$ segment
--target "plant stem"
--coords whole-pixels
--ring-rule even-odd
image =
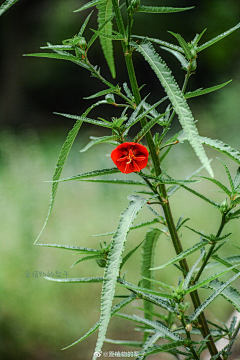
[[[194,282],[197,282],[199,279],[208,262],[209,259],[212,255],[214,251],[216,244],[216,242],[214,242],[209,249],[207,255],[206,255],[201,267],[200,268],[194,280]],[[223,213],[221,223],[217,233],[216,237],[217,239],[220,235],[226,223],[226,215],[224,214]]]
[[[173,218],[169,202],[164,200],[163,209],[164,213],[169,232],[170,233],[174,248],[177,254],[180,254],[183,250],[176,228]],[[122,40],[122,45],[125,56],[125,59],[132,90],[136,105],[139,105],[141,101],[141,98],[138,85],[132,60],[132,56],[131,51],[126,52],[126,46]],[[200,331],[205,339],[208,335],[208,340],[207,344],[209,351],[212,356],[217,354],[218,352],[213,339],[211,335],[203,312],[198,318],[200,326]],[[150,131],[145,135],[146,139],[154,166],[156,176],[161,175],[160,161],[156,151],[151,132]],[[119,31],[121,34],[125,35],[125,31],[123,22],[117,0],[112,0],[114,11],[116,15],[116,18]],[[159,184],[159,193],[158,193],[160,202],[163,203],[162,199],[167,200],[167,193],[166,188],[164,184]],[[190,294],[195,309],[199,307],[201,303],[197,290]],[[189,272],[189,268],[186,259],[184,259],[179,262],[181,267],[187,274]],[[183,86],[183,90],[185,90],[190,73],[188,72]],[[147,122],[146,118],[141,119],[141,127],[145,126]],[[221,360],[221,357],[219,357],[215,360]]]

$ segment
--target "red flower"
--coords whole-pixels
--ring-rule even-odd
[[[130,142],[126,142],[117,146],[111,153],[111,157],[113,161],[119,170],[123,173],[127,174],[133,172],[139,172],[139,171],[147,166],[148,158],[149,154],[147,148],[144,146],[137,143]]]

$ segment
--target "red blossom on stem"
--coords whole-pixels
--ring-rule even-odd
[[[149,153],[146,147],[140,144],[132,142],[126,142],[124,143],[119,145],[112,151],[111,156],[112,159],[115,164],[119,170],[123,173],[127,174],[133,172],[139,172],[139,171],[147,166]]]

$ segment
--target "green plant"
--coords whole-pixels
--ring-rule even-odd
[[[169,13],[189,10],[193,8],[154,7],[141,5],[139,0],[125,1],[121,4],[116,0],[92,0],[76,11],[82,11],[96,5],[98,13],[98,28],[88,42],[83,36],[92,12],[86,18],[78,34],[59,45],[48,44],[45,48],[54,52],[31,54],[27,55],[67,60],[71,61],[88,71],[103,83],[106,88],[88,98],[92,99],[105,96],[104,100],[98,101],[89,107],[81,116],[66,114],[58,114],[77,121],[69,133],[60,153],[53,179],[51,200],[48,215],[40,236],[47,223],[51,213],[59,182],[72,180],[109,183],[119,185],[129,184],[140,186],[140,190],[129,196],[129,204],[122,213],[116,230],[110,243],[101,245],[99,249],[55,244],[34,244],[74,251],[86,256],[76,261],[74,265],[87,260],[96,260],[97,264],[104,269],[103,276],[68,279],[48,279],[60,282],[102,282],[101,314],[100,319],[87,333],[69,347],[78,343],[99,329],[98,339],[93,357],[95,360],[101,353],[103,344],[106,340],[106,332],[111,317],[119,316],[139,324],[143,334],[141,342],[134,344],[130,341],[110,340],[116,344],[137,346],[141,349],[136,356],[138,360],[145,359],[148,355],[163,352],[169,353],[178,358],[181,354],[187,359],[200,359],[202,353],[207,347],[213,360],[228,359],[240,325],[234,319],[229,329],[206,319],[204,311],[220,294],[238,310],[240,309],[240,299],[238,291],[230,285],[240,274],[236,268],[239,264],[239,256],[232,258],[222,258],[218,252],[226,243],[230,234],[223,233],[226,224],[240,217],[240,209],[236,209],[240,201],[240,167],[233,178],[226,164],[221,160],[229,180],[230,188],[214,178],[213,170],[204,150],[203,143],[227,156],[240,166],[240,153],[221,141],[199,136],[193,115],[187,103],[187,99],[210,93],[227,85],[229,81],[219,85],[187,92],[187,86],[192,75],[197,69],[198,54],[239,28],[240,24],[199,46],[205,30],[195,36],[190,43],[186,42],[180,34],[170,32],[179,44],[170,44],[162,40],[132,35],[133,18],[137,20],[136,13]],[[83,122],[107,128],[110,133],[100,137],[91,137],[91,141],[82,151],[101,143],[107,143],[114,146],[112,158],[117,167],[92,171],[60,180],[61,173],[68,154]],[[175,223],[170,206],[170,199],[180,187],[203,200],[219,211],[221,218],[218,230],[213,234],[205,234],[186,225],[187,220],[182,217]],[[131,88],[125,82],[116,85],[102,76],[99,68],[91,63],[90,49],[99,37],[113,79],[116,75],[112,44],[114,40],[121,42]],[[188,141],[203,165],[185,179],[179,180],[171,177],[164,168],[164,161],[174,146]],[[147,97],[142,98],[141,89],[138,85],[133,62],[133,57],[136,52],[140,53],[152,69],[167,95],[152,105],[148,104]],[[177,256],[160,266],[154,266],[154,250],[158,239],[163,232],[171,240]],[[177,58],[185,75],[184,83],[180,87],[166,64],[152,45],[157,44]],[[135,285],[127,281],[127,275],[122,273],[122,267],[142,245],[141,273]],[[212,182],[219,188],[225,199],[220,204],[189,186],[202,180]],[[116,109],[123,108],[121,113],[110,121],[103,118],[97,120],[87,117],[91,110],[102,104],[108,104]],[[153,270],[159,270],[174,264],[181,274],[171,285],[155,280]],[[151,226],[135,248],[125,255],[124,249],[128,234],[132,229]],[[184,226],[199,236],[200,240],[184,251],[179,232]],[[118,312],[134,300],[143,300],[143,318],[136,315],[125,315]],[[154,216],[152,220],[135,225],[132,224],[142,207],[147,207]],[[139,179],[135,180],[123,178],[95,178],[102,176],[120,173],[134,172]],[[168,138],[169,131],[176,116],[182,127],[181,131]],[[122,300],[113,306],[116,285],[129,291],[119,296]],[[226,336],[230,341],[225,348],[218,351],[214,342]],[[205,271],[210,265],[214,268],[220,263],[225,269],[206,277]],[[211,295],[201,302],[198,291],[202,288],[212,290]],[[190,269],[186,258],[194,252],[199,255]],[[233,276],[222,282],[217,279],[230,271],[234,272]],[[207,170],[210,177],[198,175],[203,168]],[[165,344],[155,345],[160,338],[169,340]],[[133,140],[128,142],[130,128],[135,134]],[[145,146],[135,145],[144,140],[147,144],[148,151]],[[137,122],[142,126],[140,131],[135,131]],[[113,30],[113,19],[117,22],[117,30]],[[161,208],[162,215],[155,209],[155,205]],[[123,17],[123,11],[126,16],[126,25]],[[120,104],[114,97],[121,99]]]

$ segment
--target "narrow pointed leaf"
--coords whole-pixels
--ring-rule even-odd
[[[86,18],[83,24],[80,29],[79,34],[78,32],[78,36],[82,36],[86,27],[93,12],[92,10],[90,13]]]
[[[137,7],[137,12],[152,13],[171,13],[180,12],[193,9],[194,7],[177,8],[169,7],[163,7],[149,6],[145,6],[141,5]]]
[[[41,235],[47,224],[52,211],[53,206],[58,186],[58,181],[60,177],[66,160],[70,150],[82,124],[82,120],[78,119],[72,129],[69,133],[61,149],[57,162],[55,170],[53,177],[53,181],[52,188],[50,203],[48,213],[44,224],[40,232],[40,233],[34,243],[35,244],[38,240]]]
[[[206,155],[202,144],[199,138],[199,136],[194,120],[193,116],[184,97],[171,72],[165,63],[155,51],[151,43],[147,41],[143,41],[140,45],[135,45],[137,51],[139,51],[150,65],[157,76],[162,85],[166,92],[172,104],[174,109],[178,116],[180,122],[187,135],[188,140],[195,151],[196,154],[209,173],[212,178],[213,176],[213,172],[208,159]]]
[[[184,51],[184,53],[186,57],[189,61],[192,59],[192,55],[189,47],[187,43],[182,37],[181,35],[170,31],[168,32],[173,35],[178,41],[180,45]]]
[[[147,200],[141,197],[134,195],[128,197],[130,201],[128,206],[121,215],[119,223],[116,231],[113,237],[113,239],[109,253],[104,275],[104,280],[102,289],[101,308],[100,325],[98,337],[95,352],[101,350],[105,337],[108,325],[110,318],[110,311],[115,292],[115,288],[120,267],[122,260],[122,255],[127,237],[128,233],[133,222],[141,208],[146,204]],[[93,359],[96,359],[96,356],[94,355]]]
[[[77,260],[78,261],[75,261],[71,267],[72,267],[81,262],[89,260],[100,259],[104,259],[104,255],[100,253],[101,254],[93,255],[85,257],[82,258]]]
[[[233,181],[235,193],[236,192],[238,191],[238,189],[240,182],[240,168],[239,166]]]
[[[212,39],[198,47],[197,53],[198,52],[199,52],[214,44],[227,36],[239,28],[240,28],[240,23],[237,24],[237,25],[225,32]]]
[[[112,34],[107,34],[102,31],[98,31],[93,29],[91,29],[94,33],[100,37],[103,37],[108,39],[115,40],[124,41],[124,37],[123,35],[119,33],[114,34],[110,33]]]
[[[46,58],[57,59],[64,60],[68,60],[73,62],[88,70],[91,68],[77,57],[69,53],[65,52],[63,53],[65,54],[55,53],[42,53],[24,54],[23,56],[41,57]]]
[[[138,142],[150,131],[153,126],[157,124],[162,117],[164,117],[165,113],[160,115],[159,116],[154,118],[147,123],[134,138],[133,141],[133,142],[137,143]]]
[[[115,344],[123,346],[136,347],[140,347],[142,346],[142,342],[135,341],[121,340],[116,340],[105,338],[105,342],[108,343]]]
[[[180,336],[176,334],[165,326],[164,325],[157,322],[148,320],[140,317],[136,315],[133,315],[134,318],[140,322],[141,322],[146,325],[151,327],[152,328],[161,332],[163,337],[166,338],[176,341],[181,341],[183,340]]]
[[[154,345],[157,341],[162,335],[162,333],[158,331],[157,330],[154,334],[150,334],[144,343],[140,352],[140,353],[136,359],[137,360],[144,360],[146,358],[146,354],[148,350],[153,348]],[[146,333],[145,333],[146,335],[148,334]]]
[[[59,278],[45,277],[45,279],[57,282],[68,283],[90,283],[103,282],[103,277],[93,277],[75,278]]]
[[[161,46],[161,50],[162,49],[169,52],[176,57],[176,59],[180,62],[182,67],[184,70],[188,70],[188,67],[189,63],[183,55],[183,54],[178,51],[174,50],[171,49],[163,46]],[[187,98],[186,96],[185,94],[185,98]]]
[[[200,89],[190,92],[185,93],[185,98],[187,99],[203,95],[210,93],[219,89],[229,84],[232,80],[230,80],[222,84],[211,87],[204,89]]]
[[[75,12],[79,12],[89,8],[96,5],[101,4],[99,3],[103,2],[107,0],[93,0],[91,1],[90,1],[84,5],[80,8],[74,11]]]
[[[111,135],[113,136],[105,136],[97,138],[94,139],[87,144],[84,148],[80,150],[80,152],[84,152],[86,151],[93,146],[97,144],[106,143],[119,140],[119,136],[115,135]]]
[[[72,119],[77,120],[82,120],[80,121],[85,122],[100,126],[110,128],[112,128],[112,124],[109,124],[105,122],[88,118],[84,116],[71,115],[69,114],[59,113],[55,112],[54,114],[59,115]]]
[[[159,39],[151,38],[142,36],[138,36],[134,35],[131,37],[135,38],[139,38],[141,39],[150,41],[169,48],[183,53],[184,55],[184,53],[183,49],[179,46],[163,41]]]
[[[115,16],[115,15],[114,11],[106,20],[102,25],[98,27],[98,32],[102,31]],[[91,38],[88,43],[88,50],[90,47],[94,42],[97,38],[98,36],[99,35],[95,33]],[[122,4],[119,8],[120,9],[126,4]],[[103,0],[105,1],[107,0]]]
[[[207,145],[224,154],[239,164],[240,164],[240,152],[234,149],[230,146],[219,140],[216,140],[205,137],[200,137],[200,139],[202,143]]]
[[[83,247],[79,247],[70,245],[52,244],[38,244],[40,243],[34,245],[39,246],[41,246],[57,248],[67,250],[76,251],[81,253],[82,254],[95,254],[99,252],[99,249],[87,248]]]
[[[110,316],[112,317],[119,311],[124,307],[133,301],[136,297],[133,293],[129,297],[123,300],[119,303],[114,306],[111,310],[111,314]],[[68,346],[62,349],[63,350],[67,349],[77,344],[88,337],[98,329],[100,325],[100,321],[98,321],[86,334],[76,341]]]
[[[70,177],[59,180],[57,181],[59,182],[75,180],[87,179],[88,178],[99,176],[110,175],[110,174],[119,173],[120,171],[116,168],[110,168],[108,169],[96,170],[89,172],[72,176]]]
[[[153,346],[152,348],[148,348],[148,349],[144,351],[140,351],[140,355],[144,355],[145,356],[162,352],[166,352],[167,353],[174,349],[175,349],[180,346],[184,346],[185,345],[185,341],[183,340],[177,340],[179,341],[174,341],[170,343],[166,344]],[[143,359],[142,357],[138,357],[137,360]]]
[[[226,164],[219,158],[218,158],[221,162],[225,168],[225,170],[227,174],[230,185],[233,193],[234,193],[235,190],[232,178],[229,170]]]
[[[127,253],[129,254],[125,255],[120,266],[120,268],[121,270],[124,265],[128,260],[137,250],[142,244],[143,241],[139,244],[133,249],[129,252]]]
[[[181,187],[199,197],[203,200],[209,203],[215,207],[219,209],[220,208],[220,204],[210,199],[194,190],[184,185],[181,185]]]
[[[6,0],[0,7],[0,16],[13,5],[19,0]]]
[[[110,88],[105,90],[103,90],[93,95],[86,97],[83,98],[85,99],[90,99],[106,95],[112,93],[118,88],[115,87]]]
[[[148,269],[154,267],[154,257],[156,245],[160,235],[161,235],[161,231],[160,230],[155,228],[156,229],[149,230],[146,234],[144,241],[143,248],[142,246],[141,267],[141,277],[142,275],[141,286],[150,290],[154,289],[153,288],[153,283],[145,278],[154,278],[154,273]],[[144,317],[148,319],[152,320],[152,316],[148,313],[153,311],[153,304],[148,301],[144,300],[143,305],[146,312],[144,313]]]
[[[229,286],[223,290],[221,294],[225,299],[231,303],[238,312],[240,312],[240,293],[234,288],[230,286]],[[224,284],[223,282],[218,281],[218,279],[216,279],[214,280],[208,284],[208,288],[213,289],[211,290],[216,290]]]
[[[98,183],[118,184],[125,185],[131,185],[146,186],[145,182],[140,182],[132,180],[128,180],[114,179],[106,179],[102,180],[96,179],[89,180],[91,179],[80,179],[79,181],[93,182]]]
[[[165,293],[161,293],[150,289],[141,287],[131,284],[130,283],[121,281],[121,284],[119,285],[118,286],[126,288],[132,290],[139,295],[139,294],[143,296],[144,298],[147,297],[149,296],[147,295],[153,295],[152,299],[156,299],[155,300],[158,298],[163,301],[166,302],[166,299],[173,299],[174,297],[173,295]],[[152,310],[148,309],[146,310],[150,311]],[[169,303],[168,306],[170,305]]]
[[[101,30],[102,34],[108,36],[108,35],[112,35],[112,23],[110,20],[107,24],[106,22],[112,14],[113,10],[112,9],[112,0],[105,0],[104,2],[100,2],[97,6],[98,12],[98,18],[99,30],[102,26],[102,25],[106,23],[106,24]],[[101,36],[100,39],[101,46],[106,60],[111,73],[113,78],[115,78],[116,77],[116,73],[113,55],[113,50],[112,39]]]
[[[203,176],[200,176],[201,178],[206,179],[212,182],[218,186],[218,187],[222,189],[224,193],[225,193],[229,196],[231,196],[231,191],[229,191],[229,189],[223,184],[219,181],[218,180]]]
[[[214,280],[220,276],[226,273],[231,270],[235,269],[236,266],[239,266],[239,264],[232,266],[227,269],[217,273],[200,282],[197,282],[197,283],[186,290],[186,294],[194,291],[201,287],[202,287]],[[238,274],[238,271],[237,272]]]
[[[150,221],[140,223],[133,226],[131,226],[130,230],[132,230],[147,226],[152,225],[157,223],[161,223],[160,222],[159,218],[156,218]],[[116,232],[114,230],[113,232],[109,232],[100,234],[90,235],[94,237],[97,236],[101,236],[112,235]]]
[[[188,288],[194,273],[199,263],[202,259],[204,257],[205,253],[203,250],[201,254],[197,260],[188,272],[183,284],[183,290],[188,291]]]
[[[205,308],[209,306],[209,304],[213,302],[218,295],[222,293],[224,289],[238,277],[239,277],[240,273],[239,271],[239,273],[235,275],[227,281],[225,282],[206,299],[194,312],[189,318],[189,319],[191,322],[197,319],[197,318],[205,309]]]
[[[152,268],[151,270],[154,270],[161,269],[169,265],[177,262],[185,258],[189,255],[195,252],[205,246],[209,244],[208,243],[207,241],[202,241],[194,245],[186,250],[182,252],[178,255],[166,263],[157,267]]]

